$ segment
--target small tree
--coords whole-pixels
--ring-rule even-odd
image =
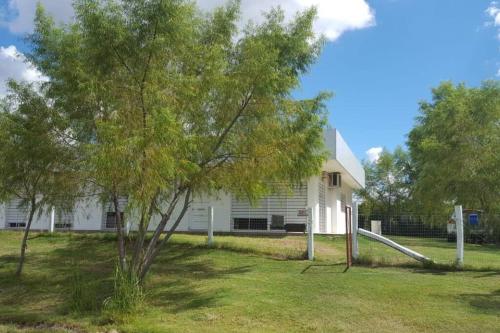
[[[262,25],[249,25],[241,32],[235,27],[240,13],[237,1],[206,15],[200,13],[191,1],[149,0],[115,1],[75,0],[76,23],[58,28],[39,6],[34,33],[31,37],[33,52],[29,58],[50,78],[49,93],[57,107],[65,111],[77,136],[86,139],[86,166],[93,183],[100,187],[115,204],[121,268],[143,281],[154,260],[178,226],[195,196],[225,191],[253,200],[274,190],[272,184],[292,185],[318,172],[325,156],[322,149],[323,103],[328,94],[321,94],[309,100],[294,100],[290,92],[298,87],[301,74],[305,73],[319,54],[322,40],[314,37],[312,26],[316,12],[312,9],[301,13],[289,24],[285,24],[283,12],[279,10],[270,11]],[[118,196],[128,195],[136,229],[131,256],[126,253],[123,224],[118,213]],[[145,240],[148,228],[155,228],[150,241]]]
[[[366,177],[366,187],[357,193],[363,199],[363,203],[360,208],[364,214],[369,214],[373,212],[380,214],[384,214],[388,216],[401,213],[411,206],[411,200],[412,168],[409,154],[400,147],[397,147],[392,153],[384,149],[377,160],[373,162],[364,162],[364,166]]]
[[[24,264],[29,232],[35,215],[43,212],[44,208],[56,205],[63,210],[70,205],[71,194],[74,190],[76,182],[72,180],[68,171],[72,157],[63,143],[59,141],[60,137],[59,129],[61,128],[58,117],[45,98],[31,86],[10,81],[8,85],[11,91],[4,101],[0,115],[0,180],[0,199],[4,202],[16,198],[21,199],[21,206],[27,209],[28,213],[24,234],[22,239],[19,263],[16,272],[17,277],[21,274]]]

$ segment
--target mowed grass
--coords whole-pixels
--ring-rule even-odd
[[[444,239],[434,238],[423,238],[399,236],[385,236],[392,240],[417,252],[429,258],[439,265],[444,265],[453,266],[456,261],[456,242],[448,242]],[[409,257],[391,248],[360,235],[359,250],[363,260],[369,262],[380,265],[396,265],[405,266],[410,265],[414,266],[417,262]],[[464,246],[464,270],[500,270],[500,246],[489,244],[470,244],[466,243]]]
[[[12,275],[17,259],[20,233],[2,231],[0,235],[0,332],[108,332],[113,329],[122,332],[375,332],[500,332],[500,270],[493,269],[456,272],[425,269],[418,264],[411,267],[353,267],[345,272],[344,237],[316,237],[317,260],[310,262],[305,259],[306,240],[304,236],[268,237],[216,236],[216,247],[205,247],[206,238],[201,235],[175,235],[156,263],[147,281],[147,302],[138,314],[113,323],[97,309],[82,313],[71,313],[71,283],[75,270],[81,270],[87,292],[98,307],[112,290],[112,278],[115,262],[115,243],[110,234],[77,234],[35,235],[30,241],[24,275],[19,282]],[[437,240],[436,243],[414,244],[428,251],[452,251]],[[378,254],[386,249],[362,239],[360,249],[363,254],[371,248],[372,254]],[[500,260],[498,247],[487,250],[488,260]],[[393,259],[399,256],[394,250],[388,249]],[[390,265],[398,262],[389,260]]]

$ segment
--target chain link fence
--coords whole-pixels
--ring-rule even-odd
[[[358,227],[380,235],[428,258],[437,265],[455,267],[457,257],[456,226],[451,215],[435,214],[431,215],[401,214],[394,215],[382,214],[371,214],[369,215],[358,215]],[[483,270],[500,270],[500,242],[493,226],[500,226],[500,215],[469,211],[464,210],[463,216],[464,232],[464,269]],[[359,261],[368,265],[393,266],[413,266],[419,263],[410,257],[368,237],[358,234],[359,246]]]

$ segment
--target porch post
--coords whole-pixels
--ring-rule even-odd
[[[213,206],[209,206],[208,209],[208,245],[211,246],[213,245],[213,225],[214,211]]]
[[[308,235],[307,240],[307,246],[308,260],[314,260],[314,217],[313,210],[310,206],[308,209],[307,207],[307,216],[308,214],[307,223],[307,231]]]

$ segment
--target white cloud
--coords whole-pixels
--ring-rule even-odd
[[[316,5],[318,12],[318,16],[313,28],[317,34],[324,34],[327,39],[331,40],[335,40],[346,31],[360,29],[375,25],[375,15],[373,11],[365,0],[269,0],[265,1],[247,0],[241,0],[242,23],[245,23],[251,20],[257,24],[263,20],[262,13],[274,7],[280,6],[284,11],[286,20],[292,19],[297,11],[301,11]],[[226,0],[198,0],[198,4],[202,10],[211,10],[212,8],[226,4]]]
[[[34,26],[33,24],[37,3],[40,2],[49,14],[53,16],[56,22],[67,22],[72,19],[73,15],[72,0],[8,0],[6,11],[1,23],[6,26],[7,26],[10,32],[17,34],[27,33],[32,31]]]
[[[284,10],[286,19],[290,20],[296,12],[314,6],[318,8],[318,18],[314,25],[315,33],[322,34],[330,40],[335,40],[346,31],[360,29],[375,25],[375,13],[365,0],[241,0],[242,24],[251,20],[257,23],[262,21],[262,13],[273,7],[279,6]],[[2,21],[12,33],[25,33],[33,30],[33,20],[37,2],[40,1],[49,13],[54,16],[56,22],[68,22],[73,16],[73,11],[71,5],[72,0],[8,0],[7,10],[8,14]],[[197,0],[199,7],[203,10],[209,10],[225,4],[228,0]]]
[[[382,147],[372,147],[366,151],[366,154],[369,162],[372,163],[378,161],[379,158],[381,153],[382,153],[383,149]]]
[[[495,1],[492,1],[489,6],[485,11],[488,16],[489,16],[489,20],[484,24],[487,26],[492,26],[496,28],[497,30],[497,38],[500,42],[500,6],[499,2]],[[500,78],[500,67],[497,71],[496,76]]]
[[[493,21],[492,21],[488,23],[492,24],[497,27],[500,27],[500,7],[498,2],[496,1],[492,1],[494,2],[491,2],[489,7],[486,10],[486,12],[490,17]]]
[[[6,47],[0,46],[0,97],[5,95],[6,93],[5,81],[10,78],[21,81],[34,82],[39,82],[46,81],[48,78],[44,76],[32,65],[28,63],[25,56],[20,52],[17,49],[14,45],[11,45]]]

